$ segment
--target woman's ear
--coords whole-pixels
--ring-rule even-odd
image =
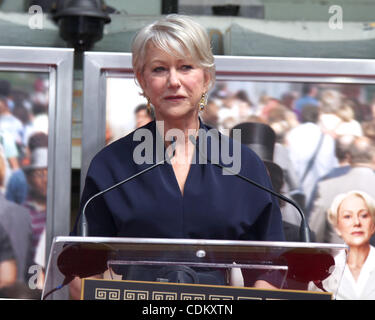
[[[143,76],[141,72],[136,72],[135,76],[138,83],[144,92],[144,80]]]
[[[208,93],[207,92],[209,91],[211,82],[212,82],[212,76],[210,72],[206,69],[204,71],[204,92]]]

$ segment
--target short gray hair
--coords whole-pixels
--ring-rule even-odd
[[[194,61],[201,67],[209,72],[211,80],[210,87],[213,87],[215,76],[215,68],[214,59],[208,35],[205,29],[198,23],[191,18],[183,15],[172,14],[164,17],[144,27],[138,32],[133,40],[132,47],[132,59],[133,69],[135,74],[142,73],[145,63],[145,58],[147,46],[150,41],[157,47],[172,55],[177,54],[182,57],[186,55],[186,49]]]
[[[343,201],[348,197],[353,195],[363,199],[368,209],[372,219],[375,224],[375,199],[371,196],[365,192],[357,190],[353,190],[346,193],[342,193],[335,196],[329,209],[327,213],[327,216],[328,220],[333,227],[336,227],[338,222],[338,215],[339,209]]]

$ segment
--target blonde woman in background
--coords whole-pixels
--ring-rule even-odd
[[[334,291],[339,284],[336,298],[341,300],[370,299],[375,299],[375,248],[370,245],[370,239],[375,231],[375,199],[365,192],[353,190],[347,193],[340,194],[335,197],[328,212],[328,219],[338,234],[345,242],[349,247],[347,259],[343,275],[340,282],[340,277],[332,277],[328,283],[322,283],[327,291]]]
[[[319,101],[320,103],[320,111],[319,124],[322,130],[326,133],[331,134],[339,124],[341,120],[337,114],[337,113],[341,106],[343,101],[343,96],[338,90],[330,89],[326,89],[321,93]]]
[[[361,136],[363,135],[363,131],[360,123],[356,120],[355,119],[354,109],[353,108],[354,106],[348,101],[349,102],[344,102],[336,113],[336,114],[340,119],[341,120],[337,125],[333,132],[336,137],[339,136],[346,135]]]

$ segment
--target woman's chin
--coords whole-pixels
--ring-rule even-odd
[[[190,118],[196,118],[198,117],[198,113],[193,111],[194,110],[183,110],[180,108],[170,108],[167,112],[161,113],[160,114],[159,118],[161,119],[159,120],[169,121],[186,120]]]

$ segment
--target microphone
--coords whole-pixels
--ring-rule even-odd
[[[168,158],[169,162],[175,155],[175,144],[176,140],[175,137],[172,137],[172,143],[171,141],[172,149],[172,156],[169,158],[168,156],[162,160],[147,168],[121,181],[95,194],[88,199],[84,205],[81,215],[81,236],[85,237],[88,236],[88,223],[85,212],[88,205],[88,204],[96,198],[130,181],[147,172],[164,163]]]
[[[279,198],[280,199],[289,203],[296,208],[299,213],[301,217],[300,234],[300,238],[301,242],[310,242],[310,232],[308,224],[305,216],[302,210],[297,203],[283,195],[252,180],[235,172],[232,170],[224,166],[219,163],[214,163],[210,161],[207,156],[203,154],[203,153],[198,146],[194,136],[190,135],[189,138],[192,143],[197,147],[200,155],[206,160],[220,168],[225,171],[240,178],[257,187]]]

